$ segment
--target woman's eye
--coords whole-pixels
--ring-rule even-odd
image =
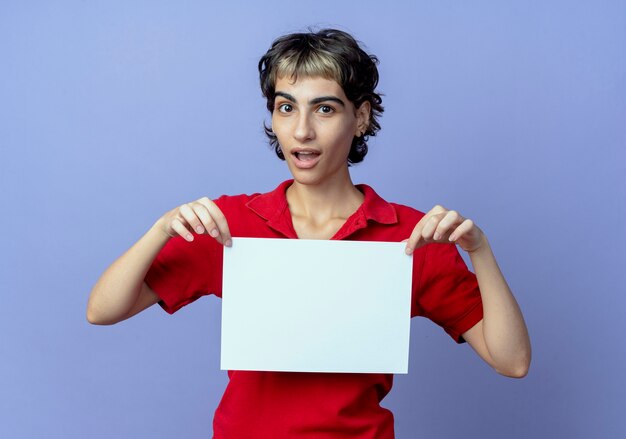
[[[331,106],[325,105],[323,105],[318,108],[318,110],[319,112],[325,114],[329,114],[333,112],[334,110]]]
[[[279,104],[278,110],[283,113],[288,113],[292,111],[293,109],[292,105],[287,103],[285,103],[280,105]]]

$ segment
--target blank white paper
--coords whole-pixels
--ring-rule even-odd
[[[376,373],[408,373],[412,258],[404,253],[405,243],[317,240],[233,238],[233,245],[224,249],[222,313],[221,370]]]

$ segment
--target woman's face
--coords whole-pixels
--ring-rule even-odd
[[[342,182],[342,178],[348,177],[347,159],[354,136],[365,131],[369,117],[369,103],[365,102],[358,110],[348,99],[342,88],[336,81],[317,77],[300,77],[294,82],[292,78],[278,77],[275,86],[275,100],[272,116],[272,129],[277,137],[290,171],[297,182],[304,184],[314,184]]]

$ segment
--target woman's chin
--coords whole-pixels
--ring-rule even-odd
[[[315,170],[311,170],[289,169],[294,180],[297,184],[309,186],[322,186],[332,185],[342,186],[347,183],[351,185],[351,179],[346,165],[345,171],[342,169],[332,173],[327,173],[315,172]]]

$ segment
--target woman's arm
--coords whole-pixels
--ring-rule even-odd
[[[464,339],[470,344],[479,355],[499,373],[511,377],[522,377],[527,374],[531,359],[531,350],[530,341],[522,313],[506,281],[499,268],[486,236],[471,220],[464,218],[456,212],[448,210],[440,206],[435,206],[417,224],[407,243],[407,254],[412,253],[416,248],[429,243],[456,243],[469,254],[478,282],[483,304],[483,319],[471,329],[463,334]]]
[[[222,212],[212,201],[205,197],[192,203],[186,204],[169,211],[158,220],[143,237],[121,256],[105,271],[91,291],[87,308],[87,318],[90,323],[105,325],[117,323],[138,313],[157,302],[160,298],[145,284],[144,279],[153,261],[170,238],[178,235],[189,241],[194,240],[192,231],[199,234],[207,233],[226,246],[231,246],[231,237],[227,222]]]
[[[464,339],[473,347],[476,352],[498,372],[503,375],[520,378],[526,376],[530,365],[531,357],[531,347],[527,329],[520,309],[499,268],[490,246],[485,236],[485,242],[478,250],[469,253],[478,281],[483,304],[483,320],[463,335]]]

